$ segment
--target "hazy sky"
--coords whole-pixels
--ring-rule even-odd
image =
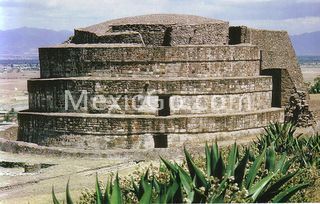
[[[229,21],[231,25],[247,25],[252,27],[282,30],[287,30],[291,34],[298,34],[320,30],[320,0],[0,0],[0,29],[3,30],[25,26],[30,27],[47,28],[57,30],[72,30],[77,27],[83,27],[115,18],[137,15],[156,13],[172,13],[191,14],[225,20]]]

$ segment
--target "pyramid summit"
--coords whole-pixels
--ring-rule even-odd
[[[111,26],[114,25],[137,25],[141,24],[150,25],[191,25],[208,24],[225,23],[224,21],[215,19],[198,16],[193,15],[177,14],[152,14],[148,15],[143,15],[131,17],[126,17],[107,21],[84,28],[79,28],[79,30],[89,31],[99,33],[108,32]]]
[[[83,28],[76,29],[74,38],[72,40],[73,43],[81,44],[82,43],[138,43],[150,46],[173,45],[196,44],[227,44],[228,38],[228,29],[229,25],[228,22],[198,16],[190,15],[164,14],[155,14],[151,15],[146,15],[122,18],[108,21],[98,24]]]

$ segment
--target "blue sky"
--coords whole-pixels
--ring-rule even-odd
[[[24,26],[31,27],[45,28],[57,30],[71,30],[78,27],[83,27],[115,18],[137,15],[156,13],[172,13],[191,14],[225,20],[229,21],[231,25],[247,25],[253,27],[280,30],[286,30],[291,34],[297,34],[316,31],[320,30],[320,0],[0,0],[0,30],[6,30]]]

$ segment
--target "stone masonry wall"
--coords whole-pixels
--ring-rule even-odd
[[[288,34],[286,31],[277,31],[263,30],[248,28],[245,26],[241,26],[237,27],[230,27],[229,31],[230,39],[229,44],[249,43],[258,46],[261,51],[261,70],[268,69],[282,69],[281,76],[281,107],[290,107],[291,102],[290,101],[292,97],[305,95],[306,96],[297,100],[305,101],[302,103],[308,104],[309,97],[305,83],[304,84],[302,73],[300,69],[296,55]],[[297,116],[300,125],[303,126],[312,124],[312,114],[306,117],[304,112],[301,116]],[[289,112],[287,112],[287,118],[292,118]],[[300,109],[308,109],[308,107],[300,107]],[[299,92],[304,92],[304,94],[296,94]],[[302,119],[303,118],[308,118],[308,120]],[[290,121],[295,123],[296,121]],[[287,108],[288,110],[292,108]]]
[[[41,78],[58,77],[66,77],[92,75],[121,76],[152,76],[167,77],[171,76],[204,77],[207,73],[207,77],[230,76],[254,76],[258,74],[259,68],[259,52],[256,46],[199,46],[155,47],[121,46],[117,47],[102,45],[98,46],[90,45],[86,47],[79,45],[70,45],[53,48],[40,48],[39,52],[41,71]]]
[[[143,40],[141,35],[137,32],[123,32],[109,33],[105,35],[101,36],[99,36],[94,33],[83,31],[75,30],[75,35],[71,38],[71,42],[76,43],[86,42],[89,43],[110,43],[114,44],[121,43],[125,43],[138,44],[143,45]]]
[[[112,25],[112,31],[115,32],[133,31],[138,32],[141,34],[144,44],[148,46],[165,46],[188,45],[201,45],[205,44],[218,45],[228,45],[228,23],[218,23],[214,24],[190,25],[143,25],[139,24],[131,25]]]
[[[185,80],[132,80],[128,79],[118,80],[113,79],[105,80],[91,78],[89,79],[83,78],[81,81],[79,78],[34,80],[28,80],[29,100],[29,107],[30,111],[46,112],[66,112],[65,108],[65,90],[70,91],[71,97],[67,96],[68,106],[68,112],[75,112],[71,103],[70,98],[73,98],[76,104],[80,98],[82,91],[86,89],[88,109],[85,110],[80,108],[76,112],[82,112],[101,113],[105,112],[121,114],[137,114],[141,113],[152,114],[157,114],[158,100],[156,95],[163,95],[172,96],[170,100],[170,104],[177,109],[179,101],[182,106],[180,111],[170,108],[172,114],[197,113],[212,112],[223,113],[244,111],[246,108],[250,111],[271,107],[271,77],[252,77],[250,78],[239,78],[235,79],[231,78],[222,79],[194,80],[189,79]],[[100,107],[100,111],[94,110],[92,101],[97,96],[103,96],[106,100],[105,102],[101,101],[107,105]],[[150,107],[139,107],[139,110],[135,110],[138,104],[144,104],[140,101],[146,101],[145,105]],[[113,100],[119,102],[119,107],[113,107]],[[200,108],[193,107],[192,104],[202,104]],[[81,106],[84,106],[82,98]],[[218,106],[217,109],[211,106]]]
[[[166,117],[142,116],[132,116],[128,115],[122,116],[91,114],[77,114],[45,113],[47,114],[34,113],[30,114],[26,112],[19,114],[19,136],[25,136],[17,139],[43,145],[76,146],[88,144],[92,147],[105,149],[109,148],[120,147],[141,148],[141,144],[146,141],[142,138],[146,135],[150,141],[150,134],[156,133],[171,134],[190,134],[207,133],[222,132],[263,127],[267,125],[271,121],[277,121],[282,122],[284,117],[282,109],[267,109],[269,110],[242,114],[229,115],[181,116],[176,117],[172,116]],[[99,140],[100,145],[96,144]]]

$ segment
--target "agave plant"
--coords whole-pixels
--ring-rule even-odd
[[[66,193],[66,203],[69,204],[73,204],[72,197],[71,199],[69,188],[69,181],[67,182]],[[54,188],[53,186],[52,188],[52,193],[53,203],[56,204],[60,204],[60,203],[56,197],[55,195]]]
[[[296,126],[291,123],[286,123],[282,124],[277,122],[276,123],[272,123],[267,127],[265,129],[265,133],[256,139],[258,140],[254,142],[259,149],[263,149],[270,146],[271,146],[273,143],[275,147],[277,152],[282,152],[291,153],[295,151],[294,146],[296,142],[297,138],[299,138],[302,134],[299,135],[295,137],[294,134],[296,130]]]
[[[210,147],[205,145],[205,158],[206,164],[204,169],[199,168],[187,149],[184,150],[186,161],[186,167],[161,158],[162,161],[170,173],[170,178],[168,182],[161,182],[153,175],[150,176],[148,170],[142,175],[138,183],[135,183],[132,178],[132,188],[129,189],[136,197],[139,203],[202,203],[206,202],[211,203],[231,202],[232,198],[227,198],[226,192],[233,186],[237,187],[238,191],[246,191],[245,202],[286,202],[298,191],[308,186],[307,183],[291,186],[287,186],[289,180],[299,173],[299,171],[288,173],[292,160],[287,160],[286,154],[282,154],[278,160],[274,145],[263,149],[262,153],[255,157],[247,147],[242,155],[239,154],[238,146],[234,143],[225,162],[216,142]],[[112,185],[112,179],[108,181],[104,194],[102,194],[97,177],[96,181],[96,190],[95,197],[96,203],[123,203],[121,190],[119,184],[118,174]],[[68,184],[67,185],[67,204],[72,203],[70,196]],[[59,203],[52,191],[54,203]],[[265,169],[269,173],[260,173]],[[212,182],[214,179],[216,183]]]
[[[106,204],[110,203],[115,204],[119,204],[123,203],[122,200],[122,194],[121,189],[119,183],[119,178],[117,173],[114,183],[112,185],[112,178],[108,180],[104,193],[102,193],[98,179],[98,176],[96,176],[96,184],[95,188],[96,190],[95,203],[98,204]],[[71,199],[69,188],[69,181],[68,181],[66,189],[66,203],[69,204],[73,204],[72,197]],[[52,193],[53,203],[56,204],[61,204],[58,200],[55,195],[54,188],[52,188]]]
[[[320,166],[320,135],[316,133],[316,135],[309,137],[302,137],[296,140],[296,142],[294,146],[296,157],[302,166],[316,166],[319,170]]]
[[[320,152],[320,138],[319,134],[309,137],[302,137],[301,138],[302,134],[294,136],[296,128],[293,124],[289,123],[279,124],[281,123],[272,123],[265,129],[265,133],[259,137],[257,139],[254,143],[257,148],[261,150],[267,147],[274,146],[276,152],[285,153],[289,154],[296,158],[299,163],[303,166],[315,165],[318,169],[320,166],[320,158],[319,160]]]
[[[288,188],[285,191],[281,189],[288,181],[298,173],[298,171],[289,174],[285,174],[289,168],[292,162],[286,160],[286,155],[282,155],[281,159],[276,162],[276,154],[274,148],[264,149],[262,153],[257,157],[253,159],[252,165],[247,169],[247,165],[250,157],[250,152],[247,148],[243,156],[239,158],[238,148],[236,144],[233,145],[228,156],[226,165],[218,148],[217,144],[213,144],[210,149],[206,144],[206,176],[195,164],[191,156],[185,148],[185,153],[189,174],[182,169],[178,164],[173,164],[163,159],[162,160],[170,170],[173,176],[181,180],[188,181],[182,184],[188,196],[190,202],[224,202],[224,197],[226,190],[231,183],[229,178],[234,178],[234,183],[237,183],[240,189],[243,188],[248,190],[248,201],[255,202],[285,202],[297,191],[307,186],[309,184],[301,184],[301,185]],[[219,179],[219,188],[215,190],[215,193],[211,194],[209,192],[211,185],[207,178],[211,176],[215,177]],[[269,173],[258,180],[256,180],[259,170],[264,162],[265,166]],[[281,175],[278,180],[272,182],[272,180],[277,174]],[[201,188],[206,189],[201,191]]]

